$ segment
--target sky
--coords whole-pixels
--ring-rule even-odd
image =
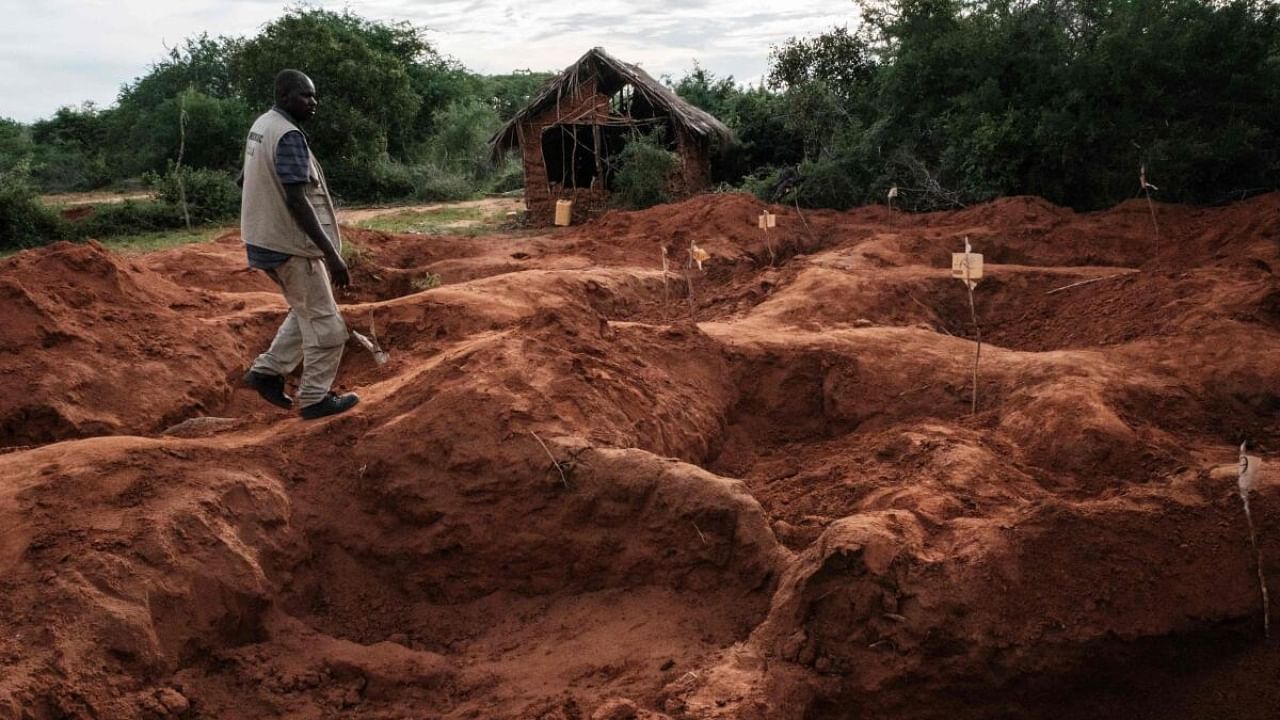
[[[560,71],[592,47],[601,46],[620,59],[640,65],[652,75],[680,77],[697,62],[717,76],[731,75],[740,83],[758,83],[767,71],[769,48],[793,36],[811,36],[836,26],[856,23],[852,0],[676,0],[564,2],[513,2],[509,0],[347,0],[343,2],[311,2],[307,5],[349,11],[372,20],[409,22],[427,29],[427,37],[440,53],[454,57],[475,73],[498,74],[520,69]],[[202,31],[214,36],[252,36],[292,4],[275,0],[0,0],[0,116],[27,122],[52,115],[59,107],[91,101],[103,107],[113,104],[121,86],[142,75],[172,47]]]

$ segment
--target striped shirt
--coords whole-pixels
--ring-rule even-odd
[[[310,180],[310,165],[309,150],[303,134],[299,131],[290,131],[282,136],[278,142],[275,161],[277,174],[284,185],[306,183]]]

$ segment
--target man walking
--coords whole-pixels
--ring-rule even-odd
[[[285,392],[285,377],[302,363],[297,399],[302,418],[313,419],[344,412],[359,403],[355,393],[338,395],[330,391],[349,335],[334,298],[331,284],[345,288],[350,282],[348,270],[340,255],[341,241],[334,207],[323,173],[298,125],[314,117],[317,105],[316,89],[311,79],[298,70],[282,70],[275,78],[275,106],[255,120],[247,138],[243,174],[241,228],[250,266],[263,270],[280,286],[290,310],[269,348],[257,358],[243,380],[269,402],[286,409],[293,405]]]

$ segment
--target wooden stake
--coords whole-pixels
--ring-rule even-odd
[[[971,279],[968,258],[971,248],[967,237],[965,243],[966,260],[964,264],[964,276],[971,312],[971,318],[974,325],[977,340],[974,364],[973,368],[971,410],[971,414],[976,414],[979,376],[979,366],[982,343],[981,329],[976,316],[976,309],[973,291],[974,283]]]
[[[1269,597],[1263,567],[1263,560],[1252,517],[1249,501],[1249,494],[1255,484],[1257,476],[1257,465],[1256,458],[1252,458],[1247,455],[1247,441],[1241,443],[1239,451],[1239,466],[1238,487],[1246,518],[1251,545],[1254,551],[1256,559],[1257,576],[1259,581],[1263,610],[1264,639],[1269,640]]]
[[[667,247],[664,243],[661,247],[661,256],[662,272],[664,288],[664,319],[666,317],[670,299],[670,292],[668,276],[669,269],[668,252]]]

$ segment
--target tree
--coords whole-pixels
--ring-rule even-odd
[[[830,164],[813,175],[833,178],[832,168],[847,174],[842,204],[878,199],[891,183],[907,189],[906,202],[919,207],[940,207],[1014,193],[1033,193],[1083,210],[1106,206],[1135,195],[1140,162],[1161,180],[1166,200],[1213,202],[1244,189],[1280,187],[1280,120],[1272,110],[1280,93],[1280,64],[1272,59],[1280,41],[1277,5],[1254,0],[860,0],[863,23],[856,34],[840,27],[811,39],[789,39],[771,54],[770,85],[787,94],[791,127],[805,139],[805,156],[810,164]]]
[[[22,124],[8,118],[0,117],[0,173],[5,173],[16,167],[18,163],[30,160],[33,152],[33,145],[30,135],[30,130]]]
[[[536,72],[526,69],[515,71],[509,74],[480,77],[480,93],[496,113],[501,122],[508,121],[527,104],[534,94],[556,74],[551,72]]]
[[[788,126],[789,111],[785,98],[763,87],[744,88],[737,85],[732,76],[718,77],[695,62],[694,68],[673,85],[673,89],[685,100],[717,117],[733,131],[735,139],[730,146],[716,148],[712,160],[712,179],[717,182],[739,183],[747,174],[760,168],[770,168],[798,163],[802,156],[802,141]]]

